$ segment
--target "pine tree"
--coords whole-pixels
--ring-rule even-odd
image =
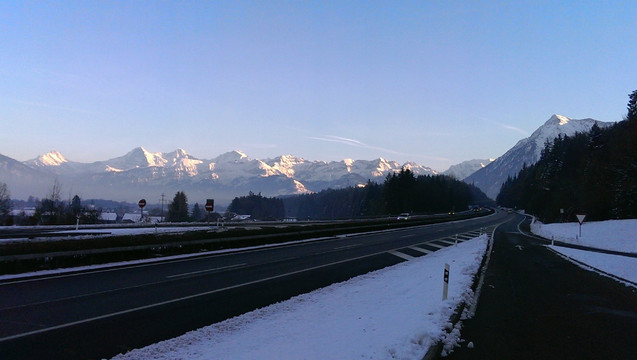
[[[198,222],[203,220],[204,216],[199,204],[197,203],[195,203],[191,216],[192,221]]]
[[[0,225],[5,224],[9,217],[9,214],[11,210],[11,204],[10,193],[6,184],[4,183],[0,183]]]
[[[168,206],[168,215],[167,220],[170,222],[188,222],[189,218],[187,198],[184,192],[179,191],[175,195],[172,202]]]
[[[629,101],[627,107],[628,110],[626,118],[629,121],[637,121],[637,89],[630,94],[629,95]]]

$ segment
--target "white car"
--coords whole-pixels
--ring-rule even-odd
[[[397,220],[408,220],[410,216],[410,214],[408,213],[402,213],[398,215]]]

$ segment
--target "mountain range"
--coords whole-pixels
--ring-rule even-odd
[[[150,152],[139,146],[120,157],[89,163],[69,161],[61,152],[53,151],[30,160],[22,162],[0,155],[0,182],[6,182],[13,198],[46,197],[56,178],[62,186],[62,196],[79,194],[81,198],[99,198],[122,201],[135,201],[144,197],[151,203],[157,203],[162,193],[169,198],[177,191],[184,191],[192,203],[201,202],[208,198],[215,198],[218,204],[228,204],[234,197],[246,195],[250,191],[267,196],[280,196],[315,192],[330,188],[340,188],[364,184],[368,181],[382,182],[388,174],[408,168],[416,175],[435,175],[437,171],[413,162],[401,164],[381,158],[374,160],[310,161],[291,155],[285,155],[270,159],[253,159],[240,151],[227,152],[212,159],[200,159],[180,149],[168,153]],[[521,140],[512,148],[496,159],[472,160],[455,165],[443,173],[477,186],[490,197],[495,199],[503,182],[510,176],[515,176],[524,165],[531,165],[538,161],[545,144],[560,135],[570,136],[578,132],[588,132],[594,124],[604,127],[614,124],[591,119],[576,120],[560,115],[554,115],[528,137]]]
[[[151,202],[157,202],[162,193],[170,197],[175,191],[184,191],[192,202],[200,202],[207,198],[215,198],[218,204],[228,204],[234,197],[245,195],[250,191],[268,196],[292,195],[318,191],[328,188],[338,188],[363,184],[369,180],[381,183],[388,174],[408,167],[415,175],[436,174],[436,170],[411,162],[401,164],[381,158],[375,160],[309,161],[289,154],[266,160],[252,159],[240,151],[232,151],[209,160],[196,158],[181,148],[169,153],[150,152],[139,146],[120,157],[91,163],[81,163],[68,160],[63,154],[53,151],[22,163],[5,156],[0,156],[0,181],[7,183],[13,198],[25,198],[29,196],[46,197],[56,178],[62,186],[63,196],[67,191],[71,195],[78,194],[83,198],[100,198],[124,201],[136,201],[145,197]]]
[[[464,179],[478,170],[485,167],[495,160],[493,159],[474,159],[472,160],[465,161],[455,165],[450,166],[450,168],[442,173],[443,175],[447,175],[459,180],[463,180]]]
[[[541,153],[547,141],[551,141],[560,135],[565,136],[571,136],[579,132],[589,132],[593,125],[597,124],[600,128],[609,126],[615,123],[610,122],[604,122],[588,118],[586,119],[573,119],[560,115],[552,115],[545,123],[536,130],[527,138],[521,140],[512,148],[489,164],[479,169],[464,179],[465,182],[472,184],[481,189],[490,198],[495,199],[500,191],[501,186],[508,177],[517,175],[525,164],[529,166],[536,163],[540,159]]]

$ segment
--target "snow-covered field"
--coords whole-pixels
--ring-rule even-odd
[[[477,272],[487,245],[487,236],[477,238],[392,267],[380,270],[306,294],[191,332],[179,337],[116,356],[115,359],[313,359],[420,359],[437,340],[442,340],[446,348],[451,347],[460,339],[458,330],[451,331],[450,317],[459,303],[465,301],[469,304],[474,300],[470,288],[473,276]],[[579,232],[578,224],[534,225],[534,231],[549,239],[553,236],[563,241],[569,239],[597,247],[635,253],[637,220],[586,223],[580,239],[574,239]],[[603,271],[637,283],[637,258],[556,247],[551,247],[556,251]],[[442,301],[442,275],[445,262],[451,265],[448,301]]]

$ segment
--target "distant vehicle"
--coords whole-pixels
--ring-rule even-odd
[[[451,212],[450,210],[448,214],[451,215],[455,215],[455,211],[453,210],[451,210]]]
[[[410,214],[408,213],[402,213],[398,215],[397,220],[408,220],[410,216]]]

